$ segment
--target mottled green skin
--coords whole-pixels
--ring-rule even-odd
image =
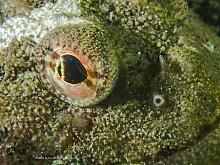
[[[47,84],[43,82],[38,70],[39,64],[39,46],[29,39],[25,38],[20,41],[13,41],[8,48],[0,51],[0,120],[1,131],[0,136],[0,146],[4,162],[13,160],[18,163],[17,159],[30,160],[37,163],[36,158],[45,157],[54,157],[59,159],[48,161],[44,160],[39,163],[68,164],[124,164],[138,163],[155,164],[198,164],[202,163],[209,164],[217,164],[220,160],[220,128],[219,123],[220,101],[220,39],[195,17],[191,15],[187,16],[187,7],[184,1],[173,1],[159,2],[137,0],[132,2],[116,0],[97,1],[93,0],[85,1],[80,4],[84,11],[83,15],[105,30],[111,36],[107,39],[119,60],[120,66],[119,78],[114,89],[108,98],[96,106],[85,108],[74,107],[61,100],[49,89]],[[153,102],[155,94],[164,97],[165,103],[157,107]]]
[[[0,26],[4,21],[4,16],[2,12],[0,10]]]
[[[54,3],[58,1],[56,0],[0,0],[0,23],[1,25],[1,21],[4,17],[6,18],[15,16],[19,15],[23,15],[26,14],[35,8],[37,8],[41,7],[47,3]],[[1,14],[2,13],[4,14]]]
[[[189,4],[193,11],[197,13],[201,18],[203,20],[207,23],[216,31],[219,36],[220,34],[220,12],[219,14],[220,8],[220,1],[218,0],[188,0]]]

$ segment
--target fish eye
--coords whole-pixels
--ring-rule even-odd
[[[42,78],[48,88],[49,88],[58,96],[63,100],[73,105],[84,107],[97,104],[106,98],[111,92],[117,80],[118,74],[118,62],[117,57],[112,48],[107,33],[97,26],[88,24],[90,25],[70,25],[58,28],[47,34],[42,40],[40,44],[41,54],[38,68]]]

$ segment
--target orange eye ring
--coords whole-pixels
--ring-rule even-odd
[[[63,100],[73,105],[78,106],[88,106],[93,105],[98,103],[108,96],[113,87],[118,76],[118,66],[117,59],[111,52],[104,40],[99,40],[103,35],[102,31],[97,31],[97,27],[89,27],[88,32],[93,34],[85,35],[75,37],[75,32],[70,34],[66,33],[58,33],[57,31],[64,30],[62,31],[68,30],[69,33],[71,28],[73,32],[79,30],[82,26],[69,26],[67,27],[63,27],[51,32],[48,36],[43,39],[41,49],[41,67],[40,71],[42,75],[43,80],[47,86],[51,89]],[[95,41],[88,37],[92,36],[96,36],[97,34],[97,38]],[[85,45],[83,44],[80,45],[81,39],[83,43],[86,41]],[[88,27],[83,26],[84,32]],[[95,45],[94,49],[90,49]],[[67,36],[64,34],[68,34]],[[94,42],[98,42],[98,44]]]
[[[60,92],[69,97],[70,97],[73,95],[81,98],[81,99],[86,97],[92,93],[97,87],[96,81],[94,81],[94,79],[95,75],[93,66],[90,60],[85,56],[84,56],[75,50],[74,49],[70,50],[61,49],[56,52],[53,52],[51,56],[53,58],[48,62],[50,63],[46,63],[47,73],[52,76],[52,74],[54,74],[54,78],[53,79],[57,81],[51,81],[54,85],[54,86],[58,88],[59,85]],[[60,76],[58,72],[58,67],[61,61],[62,61],[62,57],[66,55],[70,55],[77,58],[82,64],[86,70],[88,75],[87,76],[86,80],[81,82],[82,83],[72,84],[67,82],[61,77]],[[90,81],[89,87],[88,84],[84,82],[87,82]],[[50,79],[49,76],[48,79]],[[61,87],[62,85],[62,89]]]

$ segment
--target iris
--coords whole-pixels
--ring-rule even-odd
[[[114,43],[114,40],[108,40],[108,31],[104,31],[98,26],[90,24],[86,24],[84,25],[70,25],[57,28],[47,34],[42,40],[39,47],[41,51],[40,52],[39,64],[38,68],[41,75],[42,80],[48,88],[64,101],[69,103],[75,106],[86,107],[97,104],[106,98],[111,92],[117,80],[119,67],[118,66],[118,62],[117,55],[114,48],[110,43]]]

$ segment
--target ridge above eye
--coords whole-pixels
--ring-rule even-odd
[[[108,33],[98,26],[91,24],[81,25],[70,25],[57,28],[46,35],[41,42],[40,47],[42,51],[38,68],[42,78],[46,85],[50,89],[63,100],[73,105],[83,107],[97,104],[106,98],[110,93],[113,88],[118,76],[118,65],[117,56],[115,53],[111,43],[111,39],[108,35]]]

